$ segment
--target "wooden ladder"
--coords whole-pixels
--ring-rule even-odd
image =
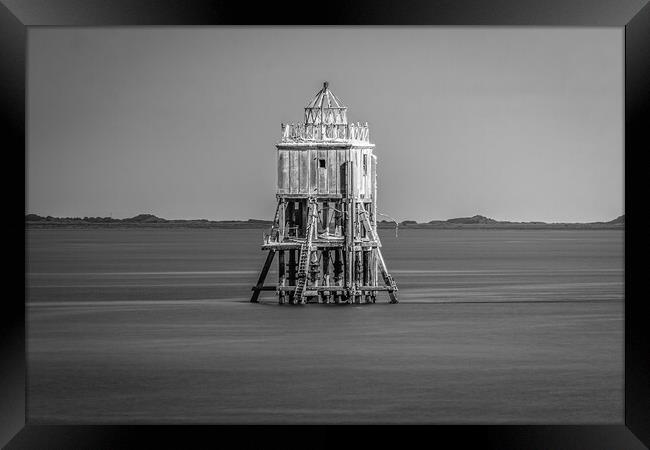
[[[297,284],[294,293],[294,300],[301,304],[305,303],[305,288],[307,281],[307,268],[309,263],[309,259],[311,255],[311,249],[313,238],[313,234],[315,223],[316,204],[313,198],[309,198],[308,203],[308,222],[305,241],[301,245],[298,269],[297,274]]]

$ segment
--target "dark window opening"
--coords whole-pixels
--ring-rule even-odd
[[[325,168],[326,166],[326,160],[324,159],[319,159],[319,167],[321,168]]]
[[[367,175],[367,155],[363,155],[363,175]]]

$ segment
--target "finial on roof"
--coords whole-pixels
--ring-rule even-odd
[[[323,84],[323,88],[326,89],[327,89],[329,84],[326,80]]]

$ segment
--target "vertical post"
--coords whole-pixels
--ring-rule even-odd
[[[354,203],[350,200],[347,204],[347,209],[348,213],[346,218],[347,232],[348,240],[347,238],[346,259],[347,262],[346,267],[346,281],[347,295],[351,301],[353,300],[354,282],[355,282],[354,271],[355,264],[354,255]]]
[[[289,252],[289,286],[296,286],[296,250],[292,248]],[[295,299],[294,291],[293,290],[289,292],[289,303],[294,305]]]
[[[330,254],[329,250],[322,250],[322,286],[330,286],[329,264],[330,266]],[[321,295],[322,300],[326,303],[330,303],[331,295],[331,291],[323,291]]]
[[[368,277],[370,286],[375,286],[375,282],[373,270],[374,270],[374,253],[371,249],[368,253]],[[373,303],[375,302],[375,297],[376,291],[368,291],[369,296],[369,300]]]
[[[351,213],[350,220],[350,226],[351,234],[349,255],[350,257],[350,269],[352,296],[352,300],[356,300],[356,294],[359,278],[357,274],[358,267],[357,264],[358,258],[355,250],[355,246],[358,236],[357,237],[356,216],[356,205],[354,201],[350,201],[350,208]]]
[[[373,183],[372,206],[373,206],[372,213],[372,225],[374,228],[374,230],[376,233],[377,213],[378,204],[377,199],[377,165],[376,160],[374,155],[371,159],[371,167],[374,169],[372,175],[373,179]]]
[[[343,227],[344,220],[343,222],[344,212],[343,214],[344,208],[343,203],[344,202],[340,201],[335,204],[338,210],[335,214],[335,230],[338,229],[340,237],[344,235],[344,225]]]
[[[311,258],[309,262],[309,277],[311,281],[311,285],[316,287],[319,285],[318,281],[318,277],[320,270],[318,258],[318,250],[311,252]],[[316,295],[316,300],[319,301],[320,297]],[[305,289],[307,289],[308,284],[305,282]]]
[[[303,214],[304,216],[303,209],[303,204],[301,200],[294,200],[295,207],[294,212],[294,224],[297,228],[297,237],[304,237],[304,229]]]
[[[354,169],[354,165],[351,157],[347,163],[348,169],[349,188],[348,191],[348,209],[349,213],[348,217],[349,235],[349,241],[348,256],[349,260],[348,273],[350,279],[349,284],[350,291],[349,292],[350,301],[354,301],[356,293],[356,284],[358,279],[355,275],[355,243],[357,239],[356,230],[356,199],[354,195],[355,190]],[[351,152],[349,150],[348,152],[351,156]]]
[[[341,287],[341,281],[343,269],[342,256],[342,248],[335,248],[334,272],[334,283],[337,287]],[[341,295],[339,290],[337,290],[334,295],[335,303],[339,303],[341,299]]]
[[[285,232],[285,220],[286,222],[285,213],[285,207],[286,205],[283,197],[280,200],[280,208],[278,222],[279,220],[279,242],[282,242],[284,240]]]
[[[284,250],[280,250],[278,253],[278,286],[281,287],[285,286],[286,279],[285,274]],[[278,300],[279,304],[285,304],[285,291],[279,289],[278,294]]]
[[[288,222],[289,229],[290,229],[289,233],[286,233],[290,236],[295,236],[295,230],[294,232],[293,228],[295,225],[294,216],[295,218],[295,205],[294,201],[289,201],[287,204],[285,215],[285,223]]]
[[[306,232],[309,222],[312,219],[308,216],[309,214],[309,208],[308,201],[309,200],[305,199],[304,200],[300,200],[301,210],[301,216],[300,218],[301,222],[300,226],[303,231],[304,229],[304,237],[307,238],[307,236]]]
[[[373,286],[379,286],[379,281],[378,258],[377,256],[378,252],[378,248],[373,249],[373,269],[372,267],[373,273],[372,275],[373,279]],[[376,299],[376,291],[373,291],[373,295]]]
[[[329,222],[329,202],[325,201],[322,206],[322,229],[325,231],[330,231],[328,230]]]
[[[341,299],[343,300],[347,298],[349,292],[351,275],[350,277],[350,243],[352,238],[351,234],[350,221],[350,170],[349,151],[347,151],[347,160],[342,165],[342,178],[344,181],[344,185],[342,191],[342,196],[343,198],[341,203],[343,212],[342,219],[341,228],[344,235],[344,245],[342,251],[342,256],[344,268],[343,283],[343,295],[341,295]]]
[[[354,300],[357,304],[361,302],[361,291],[359,290],[359,286],[362,279],[362,264],[361,251],[354,251],[355,259],[355,271],[354,290],[355,294],[354,296]]]
[[[363,279],[362,286],[369,286],[370,282],[369,280],[370,276],[370,269],[369,265],[370,255],[370,251],[364,249],[363,254]],[[364,294],[364,299],[367,304],[370,300],[368,293],[370,291],[366,291],[362,294]]]
[[[377,195],[377,161],[374,155],[371,159],[371,164],[373,181],[372,182],[373,186],[372,201],[372,219],[371,223],[375,236],[378,236],[377,217],[378,204]],[[378,260],[377,255],[379,250],[376,247],[371,254],[371,270],[372,286],[378,286]],[[372,291],[371,297],[373,304],[376,300],[377,291]],[[377,241],[376,245],[378,245]]]

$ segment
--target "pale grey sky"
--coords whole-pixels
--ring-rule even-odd
[[[28,129],[27,210],[31,213],[60,216],[111,216],[121,218],[147,212],[166,218],[271,219],[275,208],[276,149],[281,122],[301,122],[304,107],[327,79],[331,89],[347,106],[350,121],[369,122],[379,161],[379,210],[401,220],[425,221],[480,214],[502,220],[583,221],[610,220],[623,213],[623,28],[365,27],[225,27],[163,28],[31,28],[28,37]]]

